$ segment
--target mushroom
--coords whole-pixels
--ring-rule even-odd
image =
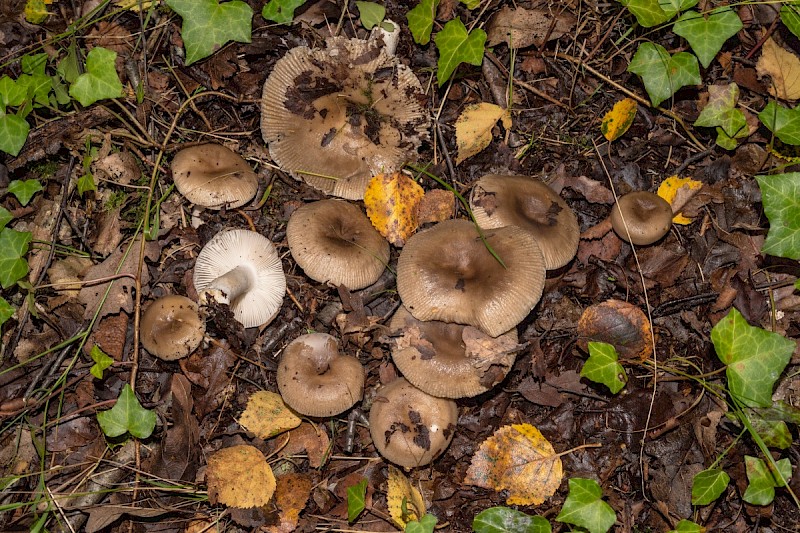
[[[346,410],[362,399],[364,383],[364,370],[358,359],[340,354],[336,338],[324,333],[313,333],[300,336],[287,345],[283,352],[277,371],[277,385],[285,403],[300,414],[317,417],[333,416]]]
[[[194,204],[211,209],[232,208],[238,207],[250,201],[258,190],[258,177],[247,162],[241,156],[224,146],[210,143],[185,148],[176,154],[171,164],[174,183],[179,192]]]
[[[610,216],[612,227],[620,238],[635,245],[645,246],[656,242],[667,234],[671,226],[673,215],[672,209],[669,203],[655,193],[644,191],[635,191],[619,197],[613,208]]]
[[[512,367],[519,349],[517,333],[514,328],[495,339],[471,326],[434,321],[423,322],[414,318],[402,305],[395,313],[389,326],[393,334],[399,334],[392,351],[393,360],[406,379],[416,387],[433,396],[451,398],[471,397],[486,392],[503,380]]]
[[[152,302],[142,314],[140,324],[140,341],[142,345],[149,353],[158,358],[167,361],[173,361],[189,355],[200,345],[205,333],[205,325],[199,314],[197,304],[188,298],[180,295],[166,295]]]
[[[483,228],[495,228],[513,225],[530,232],[535,236],[544,256],[545,264],[548,270],[557,269],[569,263],[576,254],[579,242],[580,231],[576,215],[561,197],[547,185],[541,181],[526,176],[512,175],[484,175],[478,182],[473,189],[470,199],[470,204],[477,223]]]
[[[544,288],[545,270],[543,256],[532,234],[512,225],[486,231],[486,244],[480,238],[472,222],[460,219],[445,221],[411,237],[400,254],[397,267],[397,288],[402,301],[414,317],[422,321],[435,320],[473,325],[494,338],[511,329],[524,319],[538,302]],[[505,267],[487,250],[487,243],[502,260]]]
[[[446,449],[453,437],[458,415],[456,403],[450,399],[434,397],[416,388],[405,379],[398,378],[380,389],[370,411],[369,420],[371,437],[378,452],[386,459],[405,468],[411,468],[428,464]]]
[[[213,301],[230,305],[236,319],[246,327],[254,327],[269,323],[277,314],[280,309],[286,289],[286,280],[282,268],[280,258],[274,245],[265,237],[253,231],[237,229],[218,233],[205,245],[198,255],[195,265],[193,279],[201,304],[207,304]]]
[[[322,200],[299,207],[291,216],[287,226],[287,240],[292,256],[308,277],[321,282],[329,282],[335,285],[344,285],[354,291],[372,284],[380,277],[389,259],[389,244],[374,228],[369,220],[358,207],[342,200]]]
[[[423,104],[424,94],[420,82],[409,68],[384,50],[380,39],[367,41],[340,37],[326,39],[326,49],[311,49],[303,46],[292,49],[276,63],[263,88],[261,130],[273,161],[293,176],[328,194],[349,199],[362,199],[370,177],[382,172],[391,172],[413,157],[423,140],[428,138],[430,118]]]

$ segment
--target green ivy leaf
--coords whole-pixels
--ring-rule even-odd
[[[749,420],[755,431],[761,438],[766,446],[771,448],[788,449],[792,443],[792,435],[785,421],[772,419],[766,417],[762,415],[763,409],[746,409],[745,411]]]
[[[770,223],[770,227],[765,241],[762,247],[762,252],[772,255],[796,260],[800,260],[800,173],[789,173],[769,176],[756,176],[762,195],[762,200],[765,213]]]
[[[628,9],[630,13],[634,15],[641,26],[646,27],[652,27],[670,20],[671,16],[667,14],[660,4],[659,0],[620,0],[620,3]]]
[[[370,30],[381,23],[385,17],[385,7],[374,2],[362,1],[356,1],[357,10],[359,10],[360,20],[365,29]]]
[[[699,0],[659,0],[660,6],[668,16],[668,19],[671,19],[680,12],[688,10],[698,4]]]
[[[90,369],[90,374],[98,379],[102,379],[104,370],[110,367],[114,362],[114,360],[95,344],[90,351],[90,357],[95,363]]]
[[[27,54],[22,57],[20,62],[23,73],[33,75],[45,75],[45,70],[48,57],[46,53],[42,52],[37,54]]]
[[[772,131],[779,140],[786,144],[793,145],[800,145],[800,108],[790,109],[777,104],[774,100],[770,100],[762,111],[758,115],[759,120],[769,129]]]
[[[32,236],[31,232],[21,232],[8,228],[3,228],[0,232],[0,285],[3,289],[7,289],[13,285],[28,273],[29,266],[25,259]]]
[[[560,512],[556,518],[557,521],[574,525],[585,528],[591,533],[603,533],[607,531],[614,525],[616,518],[615,512],[607,503],[602,500],[602,490],[599,484],[592,479],[572,478],[569,482],[569,492]]]
[[[95,47],[88,54],[86,60],[86,71],[78,77],[69,90],[69,94],[84,106],[88,106],[102,99],[119,97],[123,95],[123,88],[115,67],[116,52],[100,47]]]
[[[472,527],[475,533],[551,533],[552,529],[547,519],[539,516],[532,516],[519,511],[502,506],[497,506],[485,510],[478,514],[473,520]]]
[[[748,136],[749,132],[744,114],[736,107],[739,95],[739,88],[734,82],[727,85],[709,85],[709,99],[707,104],[703,109],[694,125],[704,127],[716,127],[718,135],[717,144],[726,149],[734,149],[737,145],[736,139]]]
[[[0,115],[0,150],[13,156],[17,156],[26,142],[30,128],[29,124],[22,118],[16,115],[10,114]]]
[[[794,35],[800,38],[800,5],[793,4],[784,2],[780,10],[780,16],[783,23]]]
[[[8,303],[4,298],[0,297],[0,327],[13,316],[15,312],[15,308]]]
[[[5,112],[5,108],[8,106],[20,106],[25,100],[27,96],[26,92],[26,88],[18,84],[12,79],[6,75],[0,78],[0,105],[0,112]]]
[[[186,66],[209,56],[229,41],[233,41],[247,43],[251,42],[252,17],[253,13],[249,5],[240,0],[235,0],[222,4],[215,0],[166,0],[167,5],[183,18],[181,33],[186,51]]]
[[[4,207],[0,206],[0,229],[5,228],[6,225],[14,218],[10,211]]]
[[[9,183],[7,191],[14,195],[23,206],[27,205],[35,194],[43,189],[43,187],[38,179],[31,179],[27,180],[14,180]]]
[[[742,496],[743,500],[753,505],[768,505],[774,500],[775,492],[774,488],[786,486],[780,476],[774,474],[763,460],[758,458],[746,455],[745,459],[746,471],[749,483],[747,488]],[[792,467],[788,457],[775,462],[783,479],[788,479],[792,474]]]
[[[728,39],[736,34],[743,26],[739,16],[728,7],[714,11],[706,18],[701,14],[695,11],[689,11],[683,14],[675,23],[673,27],[673,32],[687,40],[703,67],[707,68]]]
[[[418,520],[413,520],[407,523],[404,531],[407,533],[433,533],[436,524],[438,520],[434,515],[428,513]]]
[[[368,483],[366,478],[362,478],[359,482],[354,485],[347,487],[346,491],[347,495],[347,502],[348,522],[353,523],[365,508],[366,492]]]
[[[92,173],[86,173],[77,180],[77,188],[80,196],[82,196],[88,191],[96,191],[97,189],[95,181]]]
[[[672,96],[681,88],[688,85],[697,85],[702,82],[696,57],[683,51],[671,57],[664,47],[650,42],[645,42],[639,46],[628,67],[628,71],[638,74],[642,79],[646,90],[654,107]]]
[[[729,475],[722,470],[716,469],[708,469],[700,472],[694,477],[692,487],[692,505],[707,505],[718,499],[725,490],[730,480]]]
[[[475,29],[469,33],[459,18],[447,21],[442,30],[437,33],[434,39],[439,53],[437,76],[439,88],[447,82],[460,63],[465,62],[477,66],[482,64],[486,34],[482,29]]]
[[[419,4],[407,13],[408,27],[411,32],[415,42],[421,45],[425,45],[429,43],[436,11],[440,0],[421,0]]]
[[[68,49],[65,57],[59,61],[56,70],[63,80],[71,84],[79,77],[80,71],[78,62],[77,47],[73,44],[71,44]]]
[[[112,409],[97,413],[97,418],[102,430],[107,437],[112,438],[120,436],[128,432],[135,437],[142,439],[149,437],[155,428],[156,420],[155,412],[144,409],[139,402],[129,384],[125,384],[116,403]]]
[[[482,0],[461,0],[461,4],[462,3],[468,8],[466,9],[472,10],[476,8],[480,5],[481,1]]]
[[[39,106],[49,104],[49,94],[52,87],[52,81],[50,77],[45,74],[35,73],[33,74],[24,74],[20,75],[16,82],[17,85],[25,90],[27,101],[34,102]]]
[[[291,24],[294,18],[294,11],[305,3],[306,0],[270,0],[262,9],[262,17],[266,19],[277,23],[286,25]]]
[[[627,377],[624,369],[618,361],[618,355],[613,345],[602,342],[589,342],[588,345],[590,355],[582,369],[580,375],[592,381],[605,385],[615,394],[623,388],[627,380]]]
[[[683,519],[676,524],[676,528],[668,533],[703,533],[705,530],[705,528],[689,520]]]

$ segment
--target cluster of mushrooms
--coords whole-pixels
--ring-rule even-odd
[[[412,236],[400,253],[397,266],[397,288],[402,304],[389,322],[394,363],[404,376],[380,388],[370,408],[370,430],[376,450],[386,459],[407,468],[428,464],[446,449],[453,436],[458,414],[455,399],[483,394],[502,381],[513,366],[519,348],[516,327],[530,313],[541,297],[547,270],[563,268],[576,254],[579,238],[578,220],[564,200],[544,183],[526,176],[486,175],[475,184],[469,202],[483,237],[470,220],[446,220]],[[351,200],[361,199],[371,175],[396,169],[413,156],[427,136],[430,120],[421,104],[422,87],[413,73],[373,41],[330,38],[325,49],[294,48],[276,66],[264,85],[262,131],[274,161],[290,174],[331,195]],[[390,261],[389,243],[376,231],[360,207],[341,199],[326,199],[304,205],[293,212],[287,224],[286,240],[295,263],[313,280],[357,291],[376,282]],[[279,312],[287,287],[277,248],[260,233],[231,229],[214,236],[198,254],[193,279],[200,306],[215,302],[229,305],[236,319],[247,327],[267,325]],[[286,404],[303,416],[328,417],[344,412],[363,399],[365,371],[358,359],[341,353],[337,338],[320,332],[294,338],[284,349],[277,370],[277,385]],[[257,176],[243,158],[219,145],[211,144],[186,148],[174,157],[171,168],[177,189],[194,204],[212,209],[240,206],[252,199],[258,187]],[[174,294],[155,301],[146,309],[141,322],[141,344],[152,354],[168,361],[192,353],[203,340],[204,327],[197,302]],[[646,200],[632,199],[637,215],[615,209],[615,231],[635,244],[643,242],[634,220],[650,207]]]

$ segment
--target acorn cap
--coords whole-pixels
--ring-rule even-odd
[[[425,321],[434,320],[472,325],[491,336],[496,337],[511,329],[524,319],[538,302],[544,288],[545,268],[542,254],[533,235],[515,226],[486,230],[485,235],[489,245],[505,264],[505,268],[492,256],[471,222],[460,219],[445,221],[410,238],[400,254],[397,267],[397,288],[403,303],[415,318]]]
[[[174,183],[179,192],[193,204],[211,209],[234,208],[245,204],[253,198],[258,188],[258,176],[243,158],[231,150],[221,145],[209,143],[186,148],[178,152],[174,157],[171,165]]]
[[[448,399],[434,397],[416,388],[405,379],[398,378],[379,390],[370,410],[369,420],[371,437],[378,452],[386,459],[405,468],[411,468],[428,464],[446,450],[454,434],[458,416],[458,411],[455,401]]]
[[[668,233],[672,223],[673,213],[669,203],[655,193],[644,191],[635,191],[619,197],[611,212],[611,226],[620,238],[635,245],[649,245],[659,240]]]
[[[279,312],[286,290],[286,281],[279,255],[273,244],[265,237],[253,231],[238,229],[217,233],[203,248],[196,259],[193,280],[202,305],[212,300],[229,305],[236,319],[246,327],[253,327],[263,325],[271,321]]]
[[[300,336],[286,346],[283,351],[277,371],[277,382],[280,393],[285,403],[300,414],[317,417],[324,417],[340,414],[362,399],[365,375],[362,365],[356,358],[340,354],[336,337],[322,333],[313,333]]]
[[[311,279],[336,285],[343,285],[352,290],[360,289],[372,284],[380,277],[389,260],[389,244],[374,228],[369,220],[358,207],[345,201],[329,199],[306,204],[292,213],[287,226],[287,240],[293,258]]]
[[[368,182],[373,175],[398,169],[404,162],[413,158],[422,141],[428,138],[430,118],[423,104],[424,94],[420,83],[409,67],[387,53],[377,40],[370,41],[333,37],[327,40],[325,49],[294,48],[276,63],[263,88],[261,130],[271,156],[278,165],[293,176],[328,194],[349,199],[362,199]]]
[[[189,355],[200,345],[205,333],[205,324],[199,315],[198,306],[195,302],[186,297],[178,295],[167,295],[152,302],[142,314],[140,324],[140,341],[143,347],[152,355],[166,361],[173,361]]]
[[[482,228],[495,228],[514,225],[530,232],[535,236],[544,256],[545,264],[548,270],[557,269],[569,263],[576,254],[580,235],[578,220],[574,212],[559,195],[543,182],[531,177],[515,175],[484,175],[473,188],[470,200],[470,205],[476,220]]]

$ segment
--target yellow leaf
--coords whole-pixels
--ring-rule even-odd
[[[800,98],[800,58],[778,45],[772,38],[767,38],[762,47],[762,53],[756,65],[756,69],[759,76],[770,76],[772,83],[768,89],[772,95],[782,99],[795,100]]]
[[[679,213],[686,203],[702,186],[702,182],[694,180],[690,178],[680,178],[676,175],[665,179],[660,185],[658,189],[657,194],[672,205],[674,216],[672,222],[676,224],[689,225],[693,220]]]
[[[409,481],[400,470],[389,464],[388,486],[387,495],[387,504],[390,515],[398,527],[403,531],[406,525],[411,521],[418,520],[425,515],[426,511],[424,502],[420,493]]]
[[[140,7],[139,0],[117,0],[113,3],[118,7],[136,12],[138,12]],[[142,0],[141,5],[142,9],[146,10],[150,8],[153,4],[152,0]]]
[[[230,507],[245,508],[259,507],[267,504],[274,493],[276,488],[276,481],[272,471],[263,454],[255,447],[248,445],[239,445],[222,449],[210,456],[206,472],[209,500],[214,504],[218,502]]]
[[[494,104],[484,102],[467,106],[456,121],[455,127],[456,131],[457,153],[456,162],[457,164],[485,149],[490,143],[492,139],[492,130],[498,120],[502,120],[503,126],[507,129],[511,127],[511,119],[508,111]]]
[[[47,11],[46,6],[52,4],[52,0],[27,0],[24,10],[24,14],[26,21],[32,24],[42,24],[51,13]]]
[[[388,176],[384,174],[375,175],[370,181],[364,195],[364,200],[367,214],[373,225],[388,241],[398,247],[402,247],[407,239],[414,233],[418,226],[416,208],[425,193],[422,187],[406,175],[398,172]]]
[[[607,140],[612,142],[622,136],[629,128],[633,122],[637,112],[637,104],[632,98],[626,98],[617,102],[612,109],[604,117],[601,123],[601,132]]]
[[[537,428],[529,424],[517,424],[502,427],[495,432],[493,436],[485,440],[473,457],[465,478],[464,483],[492,489],[498,491],[507,490],[506,502],[510,505],[538,505],[555,493],[561,481],[563,474],[561,461],[550,443],[542,435]]]
[[[267,439],[284,432],[297,427],[301,424],[301,420],[285,405],[280,395],[269,391],[257,391],[249,399],[245,410],[238,421],[243,427],[260,438]]]

